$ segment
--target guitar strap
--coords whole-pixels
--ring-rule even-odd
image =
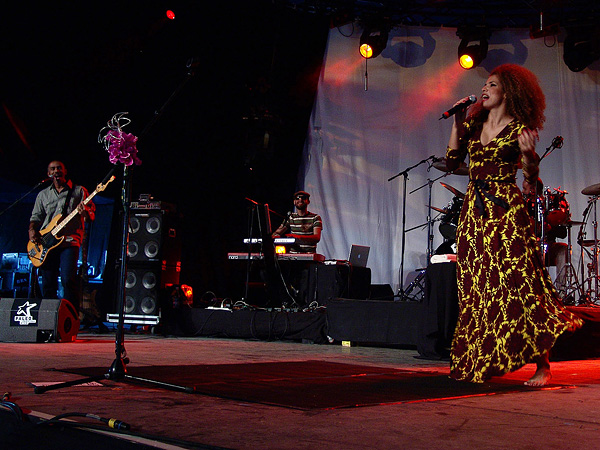
[[[70,201],[75,186],[73,184],[73,188],[69,188],[68,191],[66,200],[64,205],[63,206],[62,212],[61,214],[62,218],[64,218],[66,214]]]

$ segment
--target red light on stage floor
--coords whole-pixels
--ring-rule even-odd
[[[166,13],[167,18],[171,20],[173,20],[175,19],[175,15],[174,11],[170,10],[167,10]]]

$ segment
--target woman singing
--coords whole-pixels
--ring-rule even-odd
[[[451,350],[451,375],[454,379],[480,383],[490,378],[516,370],[531,361],[537,364],[537,371],[525,384],[531,386],[544,386],[551,378],[549,352],[559,335],[582,326],[582,321],[561,307],[557,293],[545,268],[535,233],[521,192],[516,183],[517,169],[522,168],[524,177],[523,192],[536,189],[540,160],[535,150],[535,145],[544,121],[545,98],[536,76],[521,66],[505,64],[492,71],[483,88],[480,101],[471,107],[467,118],[465,110],[456,114],[446,154],[448,169],[455,170],[468,154],[470,179],[457,229],[457,269],[460,312]]]

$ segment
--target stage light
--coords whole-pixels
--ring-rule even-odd
[[[287,251],[286,247],[283,245],[279,245],[275,246],[275,253],[278,254],[285,254]]]
[[[173,20],[175,19],[175,15],[174,11],[170,10],[167,10],[166,13],[166,17],[171,20]]]
[[[378,29],[376,28],[366,27],[361,35],[360,42],[359,51],[362,57],[366,59],[375,58],[385,49],[389,35],[389,30],[382,28]]]
[[[589,28],[585,29],[573,29],[567,30],[567,36],[564,42],[563,59],[568,68],[574,72],[579,72],[583,70],[593,62],[600,58],[600,28],[593,29]]]
[[[193,290],[191,286],[183,284],[179,285],[173,285],[167,286],[167,294],[169,301],[171,307],[175,309],[179,308],[183,306],[192,307],[194,298],[193,294]]]
[[[461,39],[458,49],[458,61],[461,67],[468,70],[478,66],[485,58],[487,56],[489,32],[487,28],[479,27],[471,27],[467,28],[459,28],[457,34]]]

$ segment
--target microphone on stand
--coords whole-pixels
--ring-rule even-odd
[[[564,140],[561,136],[557,136],[553,139],[552,144],[552,146],[555,148],[562,148]]]
[[[540,159],[541,160],[542,160],[551,153],[554,149],[558,148],[562,148],[564,140],[561,136],[556,136],[552,141],[551,145],[548,147]]]
[[[455,106],[447,111],[443,113],[439,120],[448,118],[460,111],[461,111],[465,109],[469,106],[477,101],[477,97],[474,95],[469,95],[468,100]]]

